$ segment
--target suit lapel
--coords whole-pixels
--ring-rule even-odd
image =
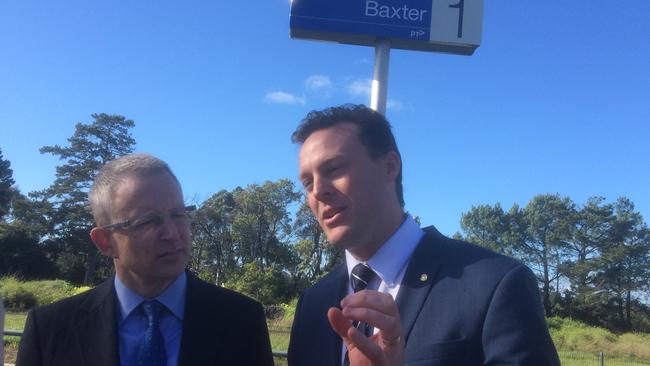
[[[83,356],[84,365],[93,366],[119,366],[119,352],[117,328],[117,309],[113,278],[113,276],[95,289],[81,305],[75,326],[75,334]]]
[[[435,277],[440,265],[440,251],[441,253],[440,240],[441,234],[431,227],[425,229],[425,234],[411,256],[410,262],[408,266],[401,284],[396,300],[403,328],[405,332],[405,341],[407,341],[416,319],[434,283],[436,282]]]
[[[220,356],[220,352],[229,352],[218,346],[224,342],[219,338],[228,336],[222,329],[228,326],[227,321],[222,318],[222,309],[211,302],[201,297],[205,296],[205,290],[200,280],[187,271],[187,286],[185,300],[185,310],[178,365],[185,366],[208,364],[213,364],[217,363]]]
[[[332,281],[332,285],[327,289],[328,293],[323,295],[322,300],[330,299],[330,301],[325,307],[326,310],[332,307],[340,308],[340,301],[347,295],[348,285],[348,281],[347,267],[344,260],[343,264],[339,265],[334,274]],[[321,364],[327,365],[339,365],[342,358],[342,340],[338,334],[332,330],[326,316],[325,318],[326,323],[325,325],[329,332],[326,332],[327,336],[326,343],[328,346],[323,348],[327,350],[325,353],[326,361]]]
[[[187,272],[187,284],[185,300],[185,312],[183,322],[183,327],[180,352],[179,353],[179,365],[189,365],[196,364],[197,360],[204,359],[203,353],[205,352],[202,339],[196,339],[196,336],[204,333],[199,332],[202,327],[201,320],[210,319],[201,315],[202,309],[199,302],[194,299],[198,294],[197,284],[194,278],[190,273]],[[219,309],[214,309],[214,313],[218,314]]]

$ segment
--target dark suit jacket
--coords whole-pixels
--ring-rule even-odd
[[[406,337],[405,364],[414,366],[435,365],[559,365],[557,353],[548,332],[536,280],[532,272],[517,261],[471,244],[446,238],[433,228],[426,228],[424,236],[412,255],[396,299]],[[331,328],[326,315],[328,308],[337,306],[346,293],[348,277],[345,265],[341,265],[313,286],[305,291],[297,305],[289,349],[289,366],[340,366],[342,342]]]
[[[112,277],[94,289],[76,296],[42,307],[33,309],[29,312],[17,357],[17,366],[53,365],[120,366],[117,325],[117,300]],[[271,349],[263,310],[260,304],[238,293],[209,284],[188,274],[185,311],[178,365],[273,365]]]

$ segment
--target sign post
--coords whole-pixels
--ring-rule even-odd
[[[389,53],[391,48],[449,53],[463,55],[471,55],[480,44],[482,32],[483,0],[292,0],[290,23],[290,34],[292,38],[321,40],[356,45],[375,46],[375,62],[370,107],[385,115],[387,91]]]
[[[371,88],[371,98],[370,107],[385,116],[387,101],[388,75],[389,66],[390,46],[390,42],[385,40],[378,41],[375,47],[375,57],[373,77]]]

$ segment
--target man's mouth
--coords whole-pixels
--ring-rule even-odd
[[[322,220],[324,224],[329,225],[333,224],[341,215],[340,215],[345,209],[345,207],[339,207],[337,208],[331,208],[324,211],[323,210],[322,216]]]
[[[167,258],[180,255],[183,251],[183,249],[179,249],[177,250],[169,251],[158,255],[158,258]]]

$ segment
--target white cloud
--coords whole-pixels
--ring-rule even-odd
[[[299,97],[287,92],[279,91],[270,92],[265,95],[264,100],[271,103],[282,104],[296,104],[305,105],[306,101],[305,97]]]
[[[372,80],[368,79],[357,79],[347,84],[346,88],[351,98],[359,99],[364,98],[368,100],[368,103],[370,103],[371,92],[372,88]],[[404,103],[398,100],[394,99],[387,99],[386,109],[399,110],[403,110],[405,107]]]
[[[353,81],[347,85],[347,90],[351,97],[361,97],[370,98],[371,92],[371,87],[372,81],[369,79],[359,79]]]
[[[387,109],[397,110],[401,110],[404,109],[404,105],[401,101],[392,99],[388,99],[387,102],[387,106],[386,104]]]
[[[305,81],[305,89],[309,90],[330,89],[333,85],[332,81],[328,76],[315,74],[317,75],[312,75],[308,77]]]

